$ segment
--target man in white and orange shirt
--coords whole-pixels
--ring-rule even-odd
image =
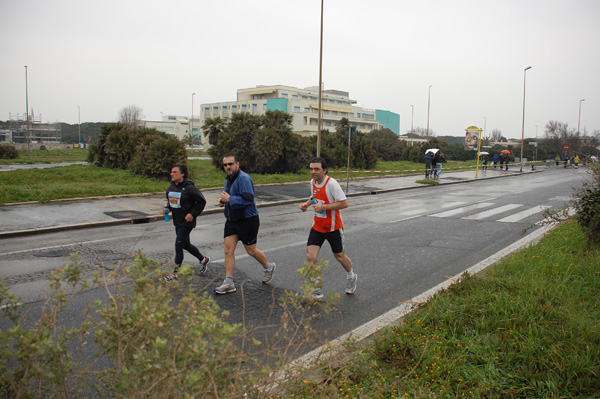
[[[329,242],[335,258],[343,267],[347,273],[346,294],[352,294],[356,291],[357,274],[353,272],[352,262],[345,252],[344,243],[343,223],[340,210],[348,207],[348,202],[345,194],[338,183],[334,178],[327,176],[327,166],[324,159],[318,157],[312,159],[310,164],[311,182],[311,197],[299,207],[304,213],[311,205],[314,209],[314,220],[307,243],[307,261],[312,264],[316,264],[321,247],[325,240]],[[315,299],[323,299],[321,287],[317,287],[313,293]]]

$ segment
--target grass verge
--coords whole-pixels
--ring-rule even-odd
[[[88,151],[87,149],[60,149],[48,150],[30,149],[30,155],[28,156],[27,151],[19,151],[19,158],[13,159],[0,159],[0,164],[23,164],[46,163],[75,162],[80,161],[87,161]]]
[[[167,181],[137,176],[128,171],[116,169],[104,169],[89,165],[72,165],[53,168],[8,171],[0,173],[0,204],[32,201],[47,202],[51,200],[127,194],[151,193],[164,191],[168,185]],[[215,168],[210,160],[195,160],[188,160],[191,178],[200,189],[223,187],[225,173]],[[350,179],[388,175],[411,174],[417,169],[422,168],[422,164],[409,162],[390,162],[380,161],[377,170],[382,172],[356,171],[349,174]],[[294,173],[267,175],[252,174],[254,184],[276,184],[308,181],[311,177],[307,168]],[[60,158],[60,153],[55,153],[52,158],[46,158],[47,163],[80,160],[75,158],[88,150],[52,150],[76,154],[69,158]],[[332,170],[329,174],[342,182],[347,176],[346,171]],[[470,164],[449,162],[444,170],[468,166]],[[40,152],[53,152],[34,150]]]
[[[295,398],[329,397],[334,398],[564,398],[599,398],[600,394],[600,309],[598,298],[600,287],[600,250],[586,248],[584,234],[576,222],[569,222],[550,233],[538,244],[522,250],[477,276],[464,277],[461,281],[435,296],[406,317],[401,325],[382,329],[365,345],[351,353],[352,361],[346,361],[334,367],[323,367],[318,378],[299,380],[292,391]]]

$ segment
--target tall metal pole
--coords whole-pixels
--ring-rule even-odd
[[[28,81],[27,66],[25,66],[26,87],[26,115],[27,121],[26,119],[27,137],[27,152],[29,158],[30,156],[30,127],[29,123],[28,106]]]
[[[580,124],[581,108],[581,103],[586,100],[585,99],[581,99],[579,102],[579,109],[578,124],[577,133],[579,136],[580,130]]]
[[[530,65],[529,67],[525,68],[524,71],[524,80],[523,101],[523,109],[522,130],[522,139],[521,146],[520,167],[520,172],[522,172],[523,168],[523,161],[524,139],[524,131],[525,109],[525,103],[526,81],[526,71],[532,68]]]
[[[190,129],[190,137],[192,137],[193,133],[193,124],[194,106],[194,95],[197,93],[192,93],[192,109]],[[192,143],[192,149],[193,147],[193,141]]]
[[[410,144],[411,142],[411,148],[412,146],[413,139],[412,134],[414,134],[413,121],[414,123],[414,105],[410,105],[411,107],[411,139]]]
[[[483,136],[484,138],[488,137],[486,135],[486,129],[487,119],[486,117],[482,117],[484,118],[484,123]],[[479,135],[481,136],[481,134]],[[481,139],[481,137],[479,138]]]
[[[319,90],[318,113],[318,121],[317,144],[317,157],[320,157],[321,141],[322,113],[322,66],[323,44],[323,22],[324,4],[324,0],[321,0],[321,14],[320,37],[320,50],[319,73]]]
[[[79,132],[78,147],[76,148],[80,148],[81,142],[81,134],[80,123],[81,125],[80,118],[80,107],[78,104],[78,128]]]
[[[430,108],[430,90],[432,86],[432,85],[429,86],[428,97],[428,108],[427,125],[427,132],[426,134],[429,139],[429,126]]]

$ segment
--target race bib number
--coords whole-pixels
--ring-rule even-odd
[[[169,204],[171,208],[181,208],[181,193],[179,192],[169,192],[168,198],[169,200]]]

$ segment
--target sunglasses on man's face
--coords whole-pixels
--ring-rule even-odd
[[[223,163],[223,167],[233,166],[234,164],[234,162],[229,162],[231,163]]]

